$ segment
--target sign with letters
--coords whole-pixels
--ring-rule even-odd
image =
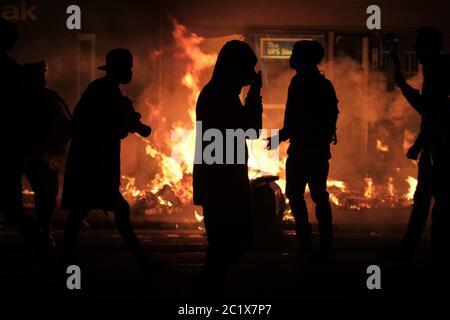
[[[31,5],[23,0],[14,4],[5,4],[0,7],[0,16],[7,20],[16,21],[38,21],[39,19],[37,15],[38,5]]]
[[[261,37],[259,42],[260,48],[260,57],[267,59],[289,59],[292,52],[292,48],[294,44],[298,41],[303,40],[314,40],[319,41],[323,46],[324,42],[324,37],[321,35],[304,35],[306,36],[294,37],[287,37],[283,38],[271,37]]]

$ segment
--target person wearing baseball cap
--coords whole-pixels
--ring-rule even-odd
[[[99,70],[106,71],[110,76],[119,80],[119,84],[127,84],[132,80],[133,57],[131,53],[128,49],[121,48],[117,48],[109,51],[106,56],[106,63],[103,65],[98,67]]]
[[[120,192],[120,149],[121,141],[130,133],[136,132],[147,137],[150,133],[150,128],[139,121],[141,115],[134,110],[131,100],[123,95],[119,86],[130,83],[132,77],[133,57],[128,49],[119,48],[109,51],[106,57],[106,63],[98,68],[107,72],[104,76],[93,81],[83,93],[73,112],[72,120],[73,136],[67,159],[62,200],[62,209],[70,211],[64,231],[62,251],[62,258],[64,262],[69,264],[73,263],[73,256],[79,231],[83,221],[91,210],[96,209],[113,212],[118,229],[127,247],[136,259],[144,274],[150,275],[162,269],[165,263],[155,261],[146,256],[134,231],[130,218],[130,206]]]

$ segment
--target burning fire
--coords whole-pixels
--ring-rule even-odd
[[[373,181],[373,179],[367,176],[366,177],[364,180],[365,180],[366,184],[364,195],[367,199],[372,199],[374,190]]]
[[[414,194],[417,187],[418,181],[416,178],[409,176],[406,180],[409,185],[409,189],[407,194],[406,196],[407,200],[412,201],[414,198]]]
[[[189,95],[186,100],[190,123],[174,123],[171,130],[170,155],[163,152],[151,144],[150,140],[144,139],[146,155],[160,163],[160,170],[144,189],[138,189],[135,185],[135,179],[127,176],[122,176],[125,181],[122,191],[125,197],[131,201],[142,200],[146,201],[148,207],[155,203],[157,207],[146,211],[146,213],[159,213],[167,211],[172,214],[175,206],[192,204],[192,166],[194,159],[195,137],[195,105],[202,86],[199,77],[202,72],[213,67],[217,54],[205,54],[198,46],[203,42],[203,38],[193,33],[189,33],[185,26],[175,22],[173,34],[179,55],[189,62],[183,64],[184,75],[180,81],[182,85],[189,89]],[[198,212],[194,211],[195,218],[200,222]]]
[[[203,216],[199,214],[195,209],[194,211],[194,215],[197,222],[202,222],[204,218]]]
[[[195,104],[203,83],[200,76],[204,71],[211,71],[218,54],[209,54],[202,51],[200,47],[205,38],[188,31],[186,27],[175,22],[173,35],[179,55],[187,62],[179,65],[184,70],[180,82],[189,91],[186,100],[186,109],[190,118],[190,123],[176,122],[171,126],[171,140],[167,142],[171,150],[170,155],[153,145],[150,140],[143,139],[145,154],[159,164],[159,170],[144,188],[138,188],[134,177],[123,176],[122,190],[123,194],[128,200],[136,202],[141,201],[145,202],[145,213],[149,214],[160,213],[174,213],[181,207],[188,207],[192,205],[192,166],[194,158],[195,142]],[[407,194],[398,194],[394,182],[394,178],[390,177],[384,185],[375,183],[373,177],[367,176],[363,179],[365,186],[362,192],[353,191],[347,182],[330,179],[327,184],[331,202],[335,207],[357,210],[382,206],[391,207],[410,204],[418,181],[409,175],[405,181],[409,186]],[[285,168],[286,154],[280,158],[275,150],[269,151],[265,149],[266,143],[263,138],[248,142],[249,152],[249,178],[253,179],[262,175],[277,175],[281,178],[276,182],[284,192],[285,188]],[[389,152],[389,147],[378,138],[376,147],[379,152]],[[193,215],[197,222],[201,222],[204,218],[197,211],[192,209]]]
[[[389,152],[389,146],[385,144],[380,140],[382,139],[377,139],[376,149],[379,151],[384,152]]]

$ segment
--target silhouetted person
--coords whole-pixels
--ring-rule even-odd
[[[283,127],[279,132],[279,141],[290,140],[286,165],[286,194],[295,220],[297,237],[299,241],[299,250],[298,257],[302,259],[312,257],[313,247],[311,240],[311,226],[309,222],[307,207],[304,197],[305,189],[308,184],[312,200],[316,205],[316,214],[320,236],[320,244],[318,254],[319,258],[327,258],[333,256],[332,241],[333,230],[332,219],[332,211],[327,190],[327,180],[329,169],[329,159],[331,158],[330,143],[336,144],[336,124],[339,111],[337,105],[338,101],[332,83],[321,74],[317,66],[323,58],[324,50],[319,41],[305,41],[295,42],[290,60],[290,66],[298,72],[292,79],[289,87]],[[269,149],[273,142],[269,141]]]
[[[396,84],[401,88],[402,92],[411,105],[422,114],[421,132],[418,139],[420,145],[423,150],[421,156],[422,165],[419,161],[419,170],[428,171],[428,161],[432,162],[431,181],[432,194],[435,200],[432,215],[432,227],[431,231],[432,243],[432,254],[434,263],[438,266],[448,266],[450,250],[450,190],[448,182],[450,177],[449,166],[450,162],[449,123],[449,75],[448,63],[444,55],[440,54],[442,46],[442,33],[434,27],[420,27],[417,32],[415,48],[419,61],[423,66],[423,74],[424,78],[421,92],[408,85],[400,70],[397,70],[396,79]],[[419,203],[423,210],[419,211],[413,210],[409,229],[415,219],[417,223],[413,226],[416,230],[417,239],[426,221],[426,213],[429,194],[429,190],[425,190]],[[420,215],[420,218],[414,218],[413,214]],[[431,155],[431,160],[427,159]]]
[[[202,156],[209,144],[205,142],[199,145],[204,133],[210,129],[220,130],[225,145],[226,129],[251,129],[258,134],[262,126],[262,100],[260,93],[262,83],[260,74],[255,72],[257,58],[250,46],[242,41],[233,40],[225,44],[219,53],[211,80],[203,88],[198,98],[196,109],[197,124],[201,121],[202,131],[197,128],[196,153],[201,159],[196,158],[193,173],[193,181],[194,203],[203,207],[204,222],[207,235],[208,247],[206,252],[204,269],[200,276],[194,281],[192,289],[197,294],[205,296],[220,296],[223,292],[227,271],[235,264],[252,242],[252,214],[250,182],[248,177],[247,150],[244,139],[237,139],[234,149],[228,149],[223,145],[223,153],[218,162],[209,165]],[[244,106],[239,97],[243,87],[251,84]],[[226,164],[227,156],[233,157],[234,164]],[[243,164],[238,163],[239,156],[245,156]],[[245,155],[238,154],[239,150],[245,150]]]
[[[430,148],[423,145],[421,134],[420,133],[417,139],[408,151],[407,156],[410,160],[415,160],[419,159],[418,164],[418,181],[414,196],[412,209],[407,229],[403,238],[399,249],[397,253],[397,258],[409,260],[413,255],[425,227],[428,217],[430,209],[432,197],[432,179],[431,181],[432,166]]]
[[[130,218],[130,206],[119,191],[120,183],[120,152],[121,142],[130,132],[137,132],[144,137],[150,135],[150,127],[143,125],[140,121],[140,114],[135,112],[130,99],[122,95],[119,85],[129,83],[132,78],[133,57],[127,49],[113,49],[106,55],[106,64],[98,69],[106,71],[106,75],[92,82],[83,93],[74,110],[71,123],[73,133],[66,166],[62,202],[63,210],[71,210],[64,231],[62,253],[63,261],[70,263],[73,257],[77,239],[82,223],[91,209],[98,209],[109,211],[113,211],[118,229],[126,245],[138,262],[143,273],[153,273],[162,269],[162,264],[152,260],[146,256],[133,229]]]
[[[13,48],[18,37],[17,29],[12,23],[0,17],[0,138],[0,149],[2,153],[0,157],[0,211],[5,217],[18,231],[25,240],[38,252],[45,271],[54,261],[54,253],[51,239],[40,233],[39,227],[35,220],[25,212],[22,201],[22,187],[21,178],[24,171],[26,156],[30,148],[29,139],[34,133],[31,113],[25,100],[28,95],[25,89],[23,73],[20,65],[6,54]]]
[[[425,124],[423,100],[419,91],[408,85],[403,76],[400,63],[397,55],[396,48],[390,54],[396,68],[396,83],[411,106],[418,112],[421,117],[421,130],[414,143],[407,152],[407,157],[412,160],[418,160],[418,183],[414,195],[414,201],[407,229],[401,243],[400,247],[392,253],[394,258],[410,260],[413,255],[427,221],[430,209],[432,197],[432,179],[431,181],[432,166],[430,145],[426,143],[425,138],[426,131],[421,131]],[[416,53],[419,57],[418,49],[423,45],[423,30],[417,33],[416,49]],[[434,36],[435,41],[441,42],[438,37]]]
[[[58,181],[59,171],[65,158],[67,144],[70,139],[71,134],[70,121],[70,112],[66,104],[57,93],[45,87],[46,83],[45,72],[46,74],[46,65],[44,61],[34,63],[30,63],[23,66],[27,90],[33,98],[30,102],[34,110],[37,133],[30,137],[32,141],[32,146],[27,159],[26,168],[26,175],[29,181],[31,187],[35,194],[35,209],[41,231],[50,235],[50,228],[51,220],[56,203],[59,185]]]

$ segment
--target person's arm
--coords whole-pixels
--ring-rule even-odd
[[[279,132],[279,141],[282,142],[287,140],[290,139],[292,130],[292,111],[295,106],[294,107],[295,101],[294,102],[295,99],[294,94],[295,96],[293,81],[291,81],[291,83],[288,89],[288,95],[285,109],[283,125]]]
[[[287,122],[285,121],[283,126],[279,131],[278,136],[279,134],[279,141],[282,142],[287,141],[290,137],[290,128]],[[285,113],[285,119],[286,119],[287,110],[287,106],[286,108]]]
[[[417,160],[420,153],[424,148],[425,142],[425,135],[424,131],[421,130],[415,141],[411,147],[409,149],[407,153],[407,158],[413,160]]]
[[[288,89],[288,95],[286,103],[284,115],[283,126],[278,132],[278,134],[271,137],[266,138],[267,142],[268,142],[267,147],[269,150],[278,148],[278,144],[281,142],[286,141],[291,138],[291,131],[292,111],[294,107],[295,102],[294,101],[294,92],[293,79]]]
[[[134,109],[133,102],[127,97],[123,95],[120,106],[122,115],[122,124],[123,130],[129,133],[136,133],[143,137],[148,137],[151,132],[151,128],[140,121],[142,115]]]
[[[329,99],[329,127],[331,139],[331,141],[335,146],[337,143],[337,122],[339,113],[338,104],[338,100],[334,87],[330,81],[328,82],[330,87],[329,92],[330,92]]]
[[[395,69],[395,76],[394,80],[396,85],[401,89],[402,93],[409,103],[419,114],[423,115],[423,99],[420,91],[410,86],[406,81],[401,70],[401,66],[397,52],[397,46],[395,46],[393,50],[389,53]]]
[[[395,82],[397,86],[401,89],[403,95],[411,106],[420,114],[422,115],[423,113],[423,97],[419,90],[414,88],[408,84],[403,75],[399,70],[396,74],[395,78]]]
[[[244,130],[253,129],[257,132],[257,137],[259,137],[260,130],[262,129],[262,116],[263,110],[261,93],[262,83],[261,72],[259,72],[254,81],[251,85],[250,89],[245,100],[244,109],[244,119],[243,128]]]

